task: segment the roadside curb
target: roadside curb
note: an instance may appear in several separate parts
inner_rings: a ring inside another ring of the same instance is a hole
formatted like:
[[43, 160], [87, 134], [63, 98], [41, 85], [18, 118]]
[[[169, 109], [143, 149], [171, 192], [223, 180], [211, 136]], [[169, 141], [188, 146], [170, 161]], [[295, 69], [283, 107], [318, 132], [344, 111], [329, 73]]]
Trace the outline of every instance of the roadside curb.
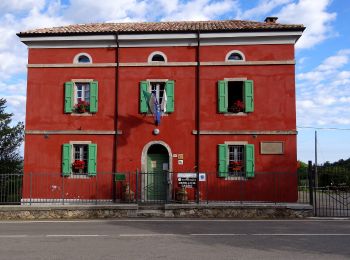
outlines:
[[303, 204], [293, 204], [287, 203], [283, 204], [263, 203], [212, 203], [207, 204], [176, 204], [154, 205], [123, 204], [103, 205], [49, 205], [17, 206], [0, 206], [0, 220], [14, 220], [59, 219], [85, 219], [126, 218], [196, 218], [200, 219], [219, 218], [246, 219], [274, 219], [281, 218], [286, 219], [307, 218], [312, 216], [312, 206]]

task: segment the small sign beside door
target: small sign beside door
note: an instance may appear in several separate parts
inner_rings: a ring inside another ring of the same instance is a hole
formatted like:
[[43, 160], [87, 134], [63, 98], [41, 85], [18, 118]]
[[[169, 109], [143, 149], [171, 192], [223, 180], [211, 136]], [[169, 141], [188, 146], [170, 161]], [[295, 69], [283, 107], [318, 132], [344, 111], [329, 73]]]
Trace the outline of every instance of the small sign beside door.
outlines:
[[179, 186], [183, 187], [190, 188], [196, 187], [197, 183], [197, 177], [196, 173], [178, 173], [177, 178]]
[[151, 168], [155, 169], [157, 166], [157, 161], [151, 161]]

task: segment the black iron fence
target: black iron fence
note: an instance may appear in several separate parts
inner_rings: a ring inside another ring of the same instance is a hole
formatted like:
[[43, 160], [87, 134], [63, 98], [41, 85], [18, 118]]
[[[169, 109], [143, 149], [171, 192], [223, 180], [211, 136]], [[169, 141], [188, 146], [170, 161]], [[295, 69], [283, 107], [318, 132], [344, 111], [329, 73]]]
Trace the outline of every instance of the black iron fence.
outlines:
[[10, 204], [14, 205], [19, 204], [21, 203], [22, 193], [22, 186], [23, 174], [21, 173], [14, 173], [12, 174], [0, 174], [0, 204]]
[[309, 169], [296, 173], [255, 173], [254, 178], [246, 178], [245, 174], [237, 173], [224, 177], [219, 177], [217, 173], [196, 173], [190, 172], [174, 173], [170, 172], [154, 173], [142, 173], [138, 172], [124, 173], [99, 173], [95, 176], [79, 175], [73, 175], [69, 177], [62, 177], [60, 173], [0, 174], [0, 204], [14, 205], [18, 204], [31, 205], [40, 203], [51, 204], [98, 204], [121, 203], [149, 203], [153, 204], [170, 203], [177, 203], [244, 202], [268, 202], [272, 203], [289, 202], [295, 202], [314, 205], [314, 216], [330, 216], [339, 217], [350, 216], [350, 187], [349, 183], [350, 169], [337, 167], [318, 167], [316, 172], [314, 167], [310, 164]]
[[[296, 173], [255, 173], [255, 177], [247, 178], [244, 173], [229, 174], [225, 177], [219, 177], [218, 172], [202, 173], [186, 172], [178, 173], [165, 171], [157, 173], [128, 172], [124, 173], [99, 173], [95, 176], [79, 175], [73, 175], [69, 177], [64, 177], [59, 173], [1, 174], [0, 179], [0, 204], [20, 204], [31, 205], [40, 203], [61, 204], [95, 204], [118, 203], [150, 203], [154, 204], [167, 203], [199, 203], [222, 202], [269, 202], [273, 203], [286, 202], [297, 202], [308, 203], [308, 199], [304, 193], [308, 190], [307, 183], [299, 179]], [[304, 186], [299, 186], [302, 181]]]
[[338, 217], [350, 217], [350, 169], [346, 167], [317, 166], [317, 168], [309, 162], [309, 168], [298, 172], [298, 192], [299, 202], [313, 205], [315, 216]]

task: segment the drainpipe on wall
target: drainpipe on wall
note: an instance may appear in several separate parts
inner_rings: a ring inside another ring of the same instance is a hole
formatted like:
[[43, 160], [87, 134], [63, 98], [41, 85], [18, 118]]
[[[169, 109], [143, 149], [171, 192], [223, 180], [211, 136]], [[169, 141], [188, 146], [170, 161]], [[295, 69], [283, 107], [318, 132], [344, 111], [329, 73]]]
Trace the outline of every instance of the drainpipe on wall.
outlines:
[[200, 161], [200, 32], [198, 29], [197, 34], [197, 39], [196, 58], [197, 62], [196, 69], [196, 127], [197, 131], [196, 138], [196, 169], [197, 181], [196, 198], [196, 202], [199, 203], [199, 193], [200, 195], [199, 186], [199, 181]]
[[117, 172], [117, 153], [118, 133], [118, 97], [119, 77], [119, 33], [117, 32], [115, 36], [116, 36], [116, 52], [115, 57], [116, 63], [115, 84], [115, 122], [114, 127], [115, 131], [113, 147], [113, 172], [114, 174], [112, 174], [113, 182], [112, 180], [113, 186], [113, 202], [117, 201], [116, 200], [116, 184], [115, 175]]

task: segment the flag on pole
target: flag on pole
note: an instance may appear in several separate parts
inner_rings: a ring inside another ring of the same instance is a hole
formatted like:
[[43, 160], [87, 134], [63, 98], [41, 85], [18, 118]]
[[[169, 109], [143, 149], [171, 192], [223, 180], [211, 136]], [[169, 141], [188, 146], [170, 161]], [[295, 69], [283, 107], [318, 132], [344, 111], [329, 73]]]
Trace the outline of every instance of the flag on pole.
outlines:
[[167, 100], [166, 90], [164, 89], [162, 102], [161, 105], [161, 110], [164, 114], [166, 112]]
[[160, 124], [160, 120], [161, 116], [160, 106], [156, 98], [153, 100], [155, 101], [154, 105], [154, 109], [155, 123], [158, 126]]
[[148, 101], [148, 105], [151, 113], [154, 115], [156, 110], [155, 109], [156, 97], [154, 93], [151, 93], [149, 98]]

